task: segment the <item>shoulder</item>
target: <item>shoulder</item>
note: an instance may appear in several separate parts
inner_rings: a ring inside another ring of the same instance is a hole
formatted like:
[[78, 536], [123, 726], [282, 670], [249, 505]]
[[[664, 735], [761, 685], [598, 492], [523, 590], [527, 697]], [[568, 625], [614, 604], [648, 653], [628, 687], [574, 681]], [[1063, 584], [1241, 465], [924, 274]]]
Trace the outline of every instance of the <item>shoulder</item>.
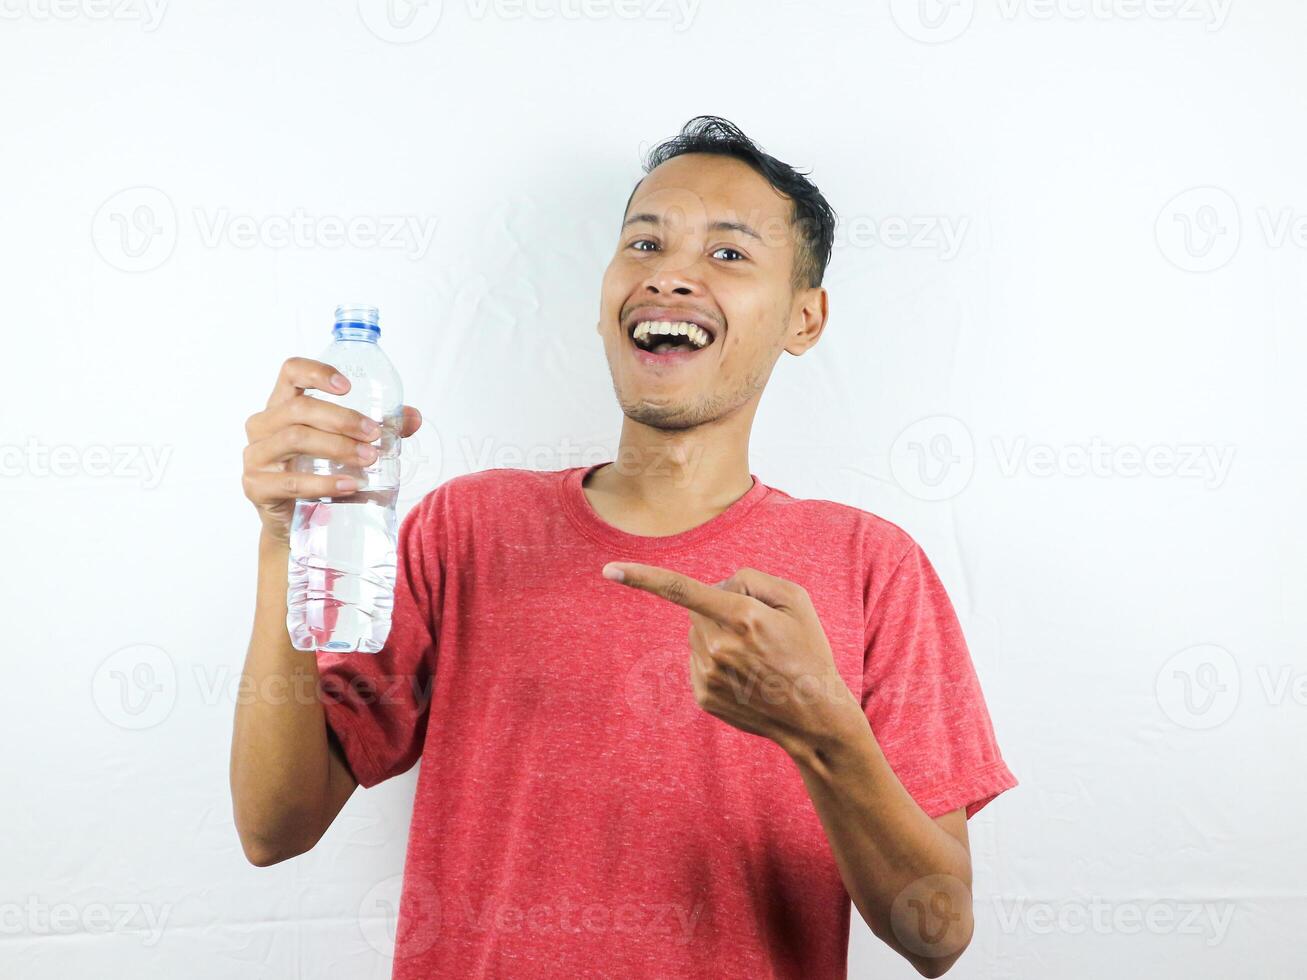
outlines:
[[874, 512], [846, 503], [819, 498], [798, 498], [774, 487], [769, 487], [773, 512], [809, 536], [809, 540], [835, 540], [856, 546], [870, 565], [880, 565], [886, 563], [895, 564], [918, 545], [913, 537], [900, 525]]
[[537, 504], [546, 492], [550, 492], [563, 473], [559, 470], [545, 471], [514, 468], [494, 468], [455, 476], [446, 480], [424, 495], [413, 508], [419, 520], [425, 521], [442, 517], [447, 519], [471, 512], [488, 511], [501, 514], [511, 510]]

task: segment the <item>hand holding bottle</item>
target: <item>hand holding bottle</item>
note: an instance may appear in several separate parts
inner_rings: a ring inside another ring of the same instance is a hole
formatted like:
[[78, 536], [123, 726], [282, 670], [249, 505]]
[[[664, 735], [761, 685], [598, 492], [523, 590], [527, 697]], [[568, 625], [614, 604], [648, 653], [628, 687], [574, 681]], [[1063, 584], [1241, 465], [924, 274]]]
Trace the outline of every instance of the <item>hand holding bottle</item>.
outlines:
[[[295, 500], [349, 495], [358, 488], [357, 478], [298, 472], [292, 463], [299, 455], [334, 460], [347, 467], [365, 467], [376, 461], [381, 428], [377, 422], [358, 411], [304, 394], [311, 389], [338, 395], [348, 392], [351, 383], [328, 363], [296, 356], [285, 360], [265, 409], [249, 417], [245, 426], [248, 442], [244, 452], [243, 489], [262, 519], [264, 533], [288, 546]], [[401, 437], [408, 437], [418, 430], [423, 419], [416, 408], [404, 405]]]

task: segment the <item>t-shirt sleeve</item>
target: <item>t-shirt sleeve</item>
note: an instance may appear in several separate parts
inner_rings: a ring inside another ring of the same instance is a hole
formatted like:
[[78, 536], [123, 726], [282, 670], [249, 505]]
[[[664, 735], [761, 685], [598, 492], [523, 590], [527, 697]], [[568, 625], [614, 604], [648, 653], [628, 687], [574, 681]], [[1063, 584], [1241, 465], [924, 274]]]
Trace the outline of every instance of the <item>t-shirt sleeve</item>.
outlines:
[[1018, 784], [1000, 754], [983, 694], [956, 613], [934, 568], [915, 541], [889, 571], [875, 595], [867, 624], [862, 705], [874, 734], [896, 776], [921, 808], [933, 818], [963, 807], [968, 819], [1002, 792]]
[[321, 700], [329, 728], [341, 746], [349, 767], [361, 786], [367, 788], [406, 771], [420, 758], [426, 733], [432, 683], [434, 678], [443, 570], [439, 544], [440, 509], [436, 504], [438, 491], [428, 495], [403, 518], [398, 535], [392, 627], [383, 648], [376, 653], [317, 653]]

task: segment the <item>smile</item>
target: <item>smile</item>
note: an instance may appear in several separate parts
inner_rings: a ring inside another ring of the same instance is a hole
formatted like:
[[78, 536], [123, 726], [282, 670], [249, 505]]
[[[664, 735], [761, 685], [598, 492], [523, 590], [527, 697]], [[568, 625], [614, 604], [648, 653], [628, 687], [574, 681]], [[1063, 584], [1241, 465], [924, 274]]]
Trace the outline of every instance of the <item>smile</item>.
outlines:
[[627, 321], [626, 332], [640, 361], [647, 364], [676, 363], [686, 361], [713, 344], [716, 338], [716, 326], [699, 316], [686, 317], [683, 311], [647, 308], [635, 312]]

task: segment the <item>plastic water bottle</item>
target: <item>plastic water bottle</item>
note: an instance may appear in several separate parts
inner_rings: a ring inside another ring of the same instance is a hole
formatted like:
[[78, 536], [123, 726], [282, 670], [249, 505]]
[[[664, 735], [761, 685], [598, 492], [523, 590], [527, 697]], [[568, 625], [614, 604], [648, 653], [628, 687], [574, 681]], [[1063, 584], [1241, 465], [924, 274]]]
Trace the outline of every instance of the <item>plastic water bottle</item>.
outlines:
[[287, 626], [296, 650], [375, 653], [382, 648], [390, 631], [396, 568], [397, 525], [396, 504], [400, 479], [400, 443], [403, 396], [399, 376], [377, 342], [380, 332], [377, 307], [341, 306], [336, 309], [332, 342], [319, 358], [350, 380], [350, 390], [342, 395], [313, 390], [305, 394], [340, 404], [369, 416], [381, 426], [377, 461], [366, 467], [306, 456], [296, 456], [292, 467], [298, 472], [329, 476], [350, 476], [359, 481], [359, 491], [345, 496], [297, 500], [291, 525]]

